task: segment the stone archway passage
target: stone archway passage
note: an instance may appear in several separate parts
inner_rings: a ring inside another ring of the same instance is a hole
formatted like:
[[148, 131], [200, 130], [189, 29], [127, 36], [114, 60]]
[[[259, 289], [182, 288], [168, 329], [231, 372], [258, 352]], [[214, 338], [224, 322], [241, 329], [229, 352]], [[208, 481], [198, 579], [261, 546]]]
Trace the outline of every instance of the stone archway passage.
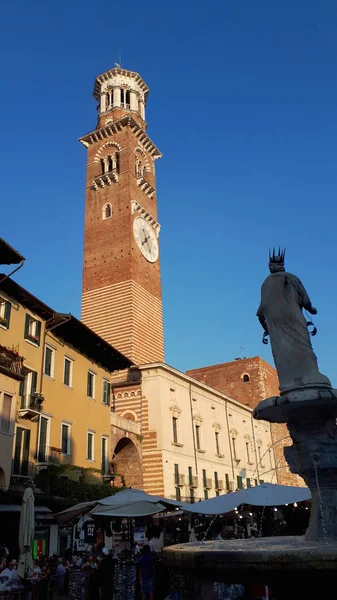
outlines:
[[115, 448], [112, 459], [112, 463], [114, 472], [115, 473], [124, 477], [126, 486], [138, 489], [142, 489], [143, 485], [142, 476], [141, 460], [136, 447], [132, 441], [128, 438], [125, 437], [120, 439]]

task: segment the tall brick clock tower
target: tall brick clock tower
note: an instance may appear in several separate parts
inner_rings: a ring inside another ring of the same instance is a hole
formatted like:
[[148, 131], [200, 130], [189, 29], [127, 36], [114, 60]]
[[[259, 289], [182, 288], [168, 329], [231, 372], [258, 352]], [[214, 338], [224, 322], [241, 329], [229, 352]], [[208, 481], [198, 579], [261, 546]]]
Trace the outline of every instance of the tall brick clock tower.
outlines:
[[146, 133], [145, 108], [149, 89], [139, 74], [117, 67], [97, 76], [94, 88], [94, 96], [98, 102], [98, 118], [97, 129], [79, 139], [88, 150], [86, 185], [86, 195], [82, 308], [82, 321], [137, 364], [164, 360], [162, 305], [158, 236], [160, 228], [157, 218], [155, 171], [155, 161], [161, 154]]

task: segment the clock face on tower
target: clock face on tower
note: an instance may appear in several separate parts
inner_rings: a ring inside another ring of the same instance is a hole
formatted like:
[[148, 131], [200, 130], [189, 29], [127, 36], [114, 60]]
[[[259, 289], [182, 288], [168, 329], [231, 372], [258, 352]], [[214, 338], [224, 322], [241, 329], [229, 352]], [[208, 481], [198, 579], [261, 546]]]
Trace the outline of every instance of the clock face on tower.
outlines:
[[141, 217], [137, 217], [133, 223], [133, 229], [135, 240], [139, 248], [143, 255], [149, 262], [153, 263], [157, 260], [159, 252], [157, 238], [155, 233], [152, 227], [146, 220]]

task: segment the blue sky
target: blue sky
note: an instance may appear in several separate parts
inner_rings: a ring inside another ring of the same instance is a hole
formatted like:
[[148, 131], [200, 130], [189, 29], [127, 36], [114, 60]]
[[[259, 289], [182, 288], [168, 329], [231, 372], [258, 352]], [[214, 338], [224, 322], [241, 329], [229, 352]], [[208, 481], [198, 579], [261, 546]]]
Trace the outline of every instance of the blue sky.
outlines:
[[333, 0], [306, 0], [274, 2], [263, 0], [192, 1], [101, 3], [79, 0], [53, 2], [16, 0], [2, 6], [0, 49], [2, 57], [0, 107], [1, 131], [1, 235], [28, 258], [16, 281], [58, 310], [80, 315], [86, 153], [77, 138], [96, 127], [96, 105], [91, 93], [95, 76], [114, 65], [121, 53], [123, 67], [139, 72], [151, 88], [147, 109], [148, 133], [164, 155], [157, 164], [157, 190], [159, 210], [166, 355], [166, 361], [182, 370], [259, 354], [271, 362], [270, 347], [261, 346], [262, 332], [255, 317], [262, 282], [267, 273], [268, 248], [274, 244], [287, 245], [287, 268], [301, 278], [320, 314], [314, 319], [319, 331], [314, 343], [321, 369], [337, 384], [337, 281], [336, 274], [337, 184], [336, 171], [337, 141], [337, 3]]

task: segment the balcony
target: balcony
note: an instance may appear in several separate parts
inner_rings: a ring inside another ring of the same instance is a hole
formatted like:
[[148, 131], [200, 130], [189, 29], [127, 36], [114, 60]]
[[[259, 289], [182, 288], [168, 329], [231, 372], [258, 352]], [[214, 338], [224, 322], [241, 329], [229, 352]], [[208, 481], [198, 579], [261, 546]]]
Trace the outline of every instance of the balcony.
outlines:
[[208, 490], [212, 489], [212, 479], [210, 478], [205, 478], [203, 484], [204, 482], [204, 488]]
[[[139, 436], [141, 435], [141, 430], [140, 423], [131, 420], [124, 417], [122, 417], [115, 413], [111, 411], [110, 420], [110, 425], [114, 428], [121, 430], [125, 433], [133, 433]], [[115, 431], [112, 432], [115, 433]]]
[[36, 474], [36, 467], [35, 463], [28, 461], [22, 460], [18, 460], [14, 459], [12, 463], [12, 467], [11, 486], [14, 485], [17, 480], [22, 478], [33, 479]]
[[176, 474], [174, 477], [174, 485], [180, 487], [184, 486], [185, 484], [185, 475], [183, 474]]
[[114, 169], [101, 174], [100, 175], [95, 177], [93, 181], [93, 189], [98, 190], [96, 189], [103, 188], [107, 185], [110, 186], [114, 183], [118, 183], [118, 171], [116, 168]]
[[4, 346], [0, 345], [0, 372], [1, 372], [8, 376], [18, 380], [23, 380], [25, 375], [25, 370], [23, 366], [23, 357], [19, 356], [17, 352]]
[[70, 455], [62, 453], [62, 449], [54, 447], [46, 446], [39, 447], [37, 458], [37, 462], [38, 466], [51, 464], [61, 466], [59, 465], [64, 465], [71, 464], [72, 457]]
[[41, 412], [44, 399], [43, 395], [38, 393], [37, 391], [32, 394], [27, 394], [21, 397], [21, 401], [19, 411], [19, 415], [23, 418], [27, 418], [32, 420], [36, 420]]
[[192, 476], [189, 480], [189, 487], [192, 488], [198, 488], [198, 477], [196, 476]]
[[215, 482], [215, 490], [220, 491], [224, 489], [224, 487], [223, 480], [218, 480], [216, 481]]

